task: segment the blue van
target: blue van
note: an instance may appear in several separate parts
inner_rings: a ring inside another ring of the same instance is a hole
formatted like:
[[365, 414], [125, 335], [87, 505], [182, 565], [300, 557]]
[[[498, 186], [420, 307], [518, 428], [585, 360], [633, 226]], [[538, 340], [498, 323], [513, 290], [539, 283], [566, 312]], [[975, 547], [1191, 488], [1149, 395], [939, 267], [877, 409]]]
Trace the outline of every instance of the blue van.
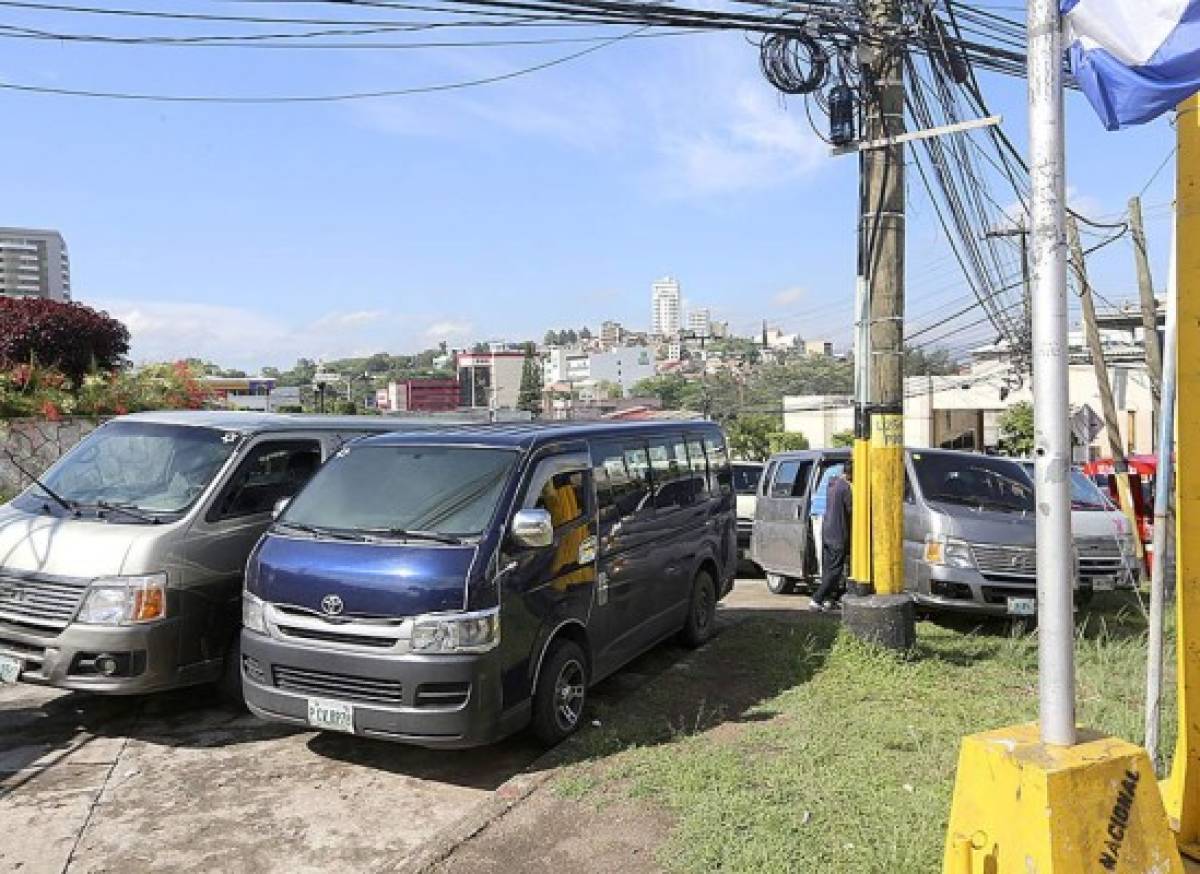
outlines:
[[554, 744], [578, 728], [590, 686], [671, 635], [697, 647], [713, 634], [716, 603], [731, 589], [736, 565], [736, 519], [730, 467], [723, 433], [709, 421], [653, 423], [475, 426], [371, 437], [347, 446], [324, 466], [282, 512], [249, 559], [243, 605], [242, 659], [244, 696], [253, 713], [268, 720], [427, 746], [462, 747], [487, 744], [530, 724], [541, 741]]

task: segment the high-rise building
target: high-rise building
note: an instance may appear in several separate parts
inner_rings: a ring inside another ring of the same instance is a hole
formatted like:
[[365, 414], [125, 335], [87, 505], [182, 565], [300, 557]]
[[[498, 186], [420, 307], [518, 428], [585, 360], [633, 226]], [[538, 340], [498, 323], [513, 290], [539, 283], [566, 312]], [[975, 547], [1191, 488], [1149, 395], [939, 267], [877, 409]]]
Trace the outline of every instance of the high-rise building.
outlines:
[[676, 336], [679, 332], [681, 325], [681, 294], [679, 281], [671, 277], [665, 277], [652, 283], [652, 311], [651, 326], [652, 334], [662, 337]]
[[688, 331], [696, 337], [709, 337], [712, 333], [712, 326], [711, 311], [707, 308], [693, 310], [688, 313], [687, 324]]
[[0, 227], [0, 295], [46, 298], [60, 302], [71, 301], [69, 260], [66, 246], [62, 237], [57, 231]]

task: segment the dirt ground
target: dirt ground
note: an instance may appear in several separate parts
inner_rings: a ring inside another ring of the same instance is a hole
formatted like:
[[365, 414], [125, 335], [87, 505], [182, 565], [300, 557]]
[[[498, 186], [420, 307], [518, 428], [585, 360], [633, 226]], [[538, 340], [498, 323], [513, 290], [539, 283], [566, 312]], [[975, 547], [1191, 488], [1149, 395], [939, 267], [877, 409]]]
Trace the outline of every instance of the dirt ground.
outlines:
[[[489, 748], [460, 752], [437, 752], [351, 737], [333, 736], [268, 724], [223, 708], [208, 695], [192, 690], [134, 699], [109, 698], [19, 685], [0, 690], [0, 871], [40, 874], [44, 872], [235, 872], [380, 871], [400, 868], [423, 847], [495, 797], [495, 791], [537, 761], [544, 752], [523, 734]], [[604, 858], [620, 859], [622, 871], [652, 871], [652, 860], [638, 861], [636, 848], [647, 845], [669, 823], [612, 817], [599, 828], [586, 814], [558, 808], [553, 842], [529, 832], [522, 837], [531, 849], [544, 844], [544, 867], [594, 851], [597, 842], [611, 847]], [[667, 669], [687, 659], [688, 651], [664, 644], [593, 690], [594, 701], [618, 702]], [[759, 580], [741, 581], [720, 610], [725, 624], [753, 612], [802, 609], [808, 599], [771, 596]], [[534, 816], [548, 803], [535, 793], [523, 807]], [[522, 820], [512, 817], [502, 824], [519, 838]], [[592, 859], [586, 870], [604, 871], [599, 859]], [[477, 861], [473, 871], [502, 870]]]

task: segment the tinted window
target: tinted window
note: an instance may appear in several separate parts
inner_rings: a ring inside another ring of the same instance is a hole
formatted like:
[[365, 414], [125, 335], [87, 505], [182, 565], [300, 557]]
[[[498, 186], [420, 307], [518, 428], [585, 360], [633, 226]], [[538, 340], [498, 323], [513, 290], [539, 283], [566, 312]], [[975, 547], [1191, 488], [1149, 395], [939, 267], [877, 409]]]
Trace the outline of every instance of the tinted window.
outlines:
[[576, 520], [584, 514], [586, 507], [586, 479], [583, 471], [558, 472], [547, 478], [539, 492], [533, 506], [538, 509], [544, 509], [550, 513], [553, 524], [556, 529]]
[[761, 466], [734, 463], [732, 467], [733, 482], [735, 491], [742, 495], [751, 495], [757, 492], [758, 485], [763, 472]]
[[397, 529], [465, 536], [479, 535], [491, 520], [503, 489], [516, 463], [516, 453], [503, 450], [470, 448], [364, 445], [332, 458], [288, 507], [279, 522], [326, 529], [389, 533]]
[[914, 453], [912, 460], [918, 483], [925, 499], [929, 501], [956, 504], [986, 509], [1017, 512], [1032, 512], [1034, 508], [1034, 489], [1032, 481], [1019, 464], [1008, 460], [981, 455], [945, 455], [938, 453]]
[[684, 506], [691, 502], [692, 492], [690, 465], [685, 446], [679, 438], [658, 438], [650, 442], [648, 449], [650, 459], [656, 507], [665, 508]]
[[808, 479], [812, 464], [811, 460], [785, 460], [779, 462], [769, 493], [771, 497], [786, 498], [803, 496], [808, 486]]
[[714, 494], [732, 495], [732, 476], [725, 442], [723, 437], [706, 436], [704, 442], [709, 469], [710, 489]]
[[600, 516], [603, 521], [610, 522], [623, 517], [630, 517], [647, 505], [650, 493], [649, 470], [649, 460], [645, 448], [618, 443], [598, 444], [595, 451], [596, 482], [600, 505]]
[[209, 520], [242, 517], [270, 512], [280, 498], [290, 498], [299, 492], [321, 465], [320, 445], [315, 441], [290, 441], [286, 442], [265, 442], [253, 447], [215, 503], [209, 515]]
[[698, 437], [688, 436], [687, 441], [687, 448], [693, 483], [697, 494], [703, 494], [709, 490], [708, 483], [709, 477], [707, 460], [702, 441]]

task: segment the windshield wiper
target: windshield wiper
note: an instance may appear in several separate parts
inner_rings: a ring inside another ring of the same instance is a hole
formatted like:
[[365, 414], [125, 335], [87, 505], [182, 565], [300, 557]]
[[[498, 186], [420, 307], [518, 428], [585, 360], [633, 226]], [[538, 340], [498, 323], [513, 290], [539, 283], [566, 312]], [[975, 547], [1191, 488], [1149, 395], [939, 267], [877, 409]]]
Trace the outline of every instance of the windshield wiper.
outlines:
[[134, 505], [124, 504], [116, 504], [101, 500], [93, 503], [75, 503], [75, 510], [93, 509], [99, 511], [120, 513], [128, 517], [151, 524], [159, 524], [162, 520], [158, 517], [142, 510]]
[[360, 542], [364, 542], [367, 538], [358, 534], [299, 523], [289, 522], [278, 522], [275, 527], [295, 530], [311, 534], [315, 537], [327, 537], [333, 539]]
[[39, 478], [29, 473], [21, 464], [10, 451], [5, 450], [5, 454], [16, 469], [34, 484], [42, 490], [46, 496], [50, 498], [61, 507], [69, 513], [78, 513], [78, 508], [62, 497], [43, 483]]
[[392, 537], [400, 539], [425, 540], [453, 545], [460, 545], [464, 543], [464, 538], [454, 535], [425, 530], [418, 530], [399, 528], [379, 528], [377, 529], [360, 529], [366, 534], [385, 537]]

